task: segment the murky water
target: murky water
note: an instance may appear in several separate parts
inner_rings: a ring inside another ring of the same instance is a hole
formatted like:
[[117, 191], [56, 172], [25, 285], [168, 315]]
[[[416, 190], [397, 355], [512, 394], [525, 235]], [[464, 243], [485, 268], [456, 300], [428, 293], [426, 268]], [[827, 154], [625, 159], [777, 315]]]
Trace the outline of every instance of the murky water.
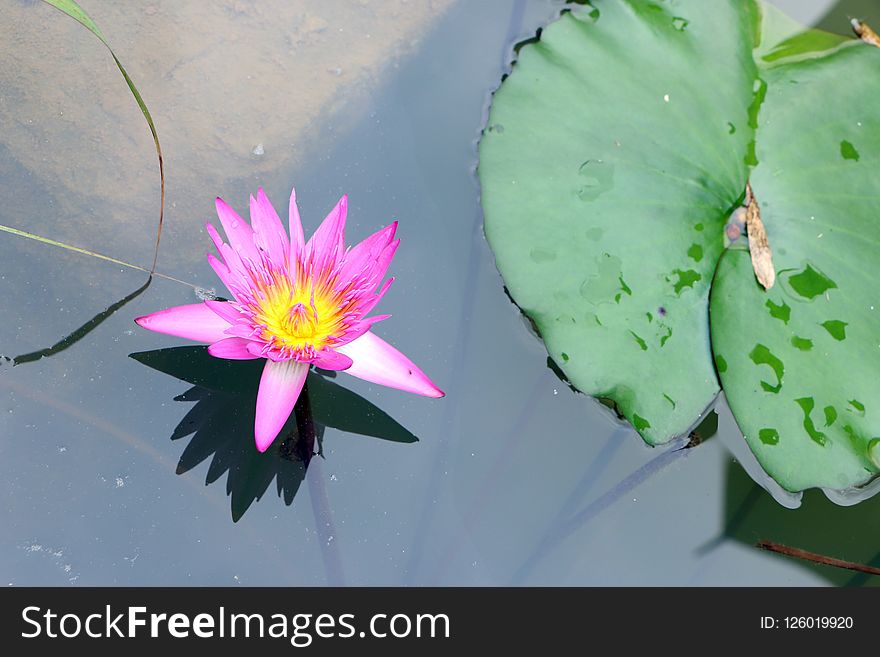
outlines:
[[[138, 330], [131, 318], [165, 307], [199, 300], [192, 286], [157, 278], [144, 290], [144, 274], [0, 232], [0, 290], [5, 318], [0, 327], [0, 520], [0, 585], [180, 584], [871, 584], [858, 575], [787, 560], [751, 547], [762, 538], [858, 561], [878, 563], [880, 497], [844, 509], [811, 491], [796, 511], [781, 505], [751, 479], [734, 456], [758, 476], [729, 413], [721, 408], [719, 436], [691, 450], [679, 443], [652, 450], [597, 402], [572, 392], [547, 365], [546, 351], [506, 296], [481, 231], [474, 148], [489, 95], [503, 73], [511, 45], [559, 12], [557, 1], [231, 2], [166, 2], [84, 5], [108, 36], [153, 111], [168, 164], [168, 211], [159, 270], [203, 289], [221, 286], [203, 257], [211, 245], [203, 229], [218, 194], [243, 211], [248, 193], [262, 185], [280, 209], [295, 183], [307, 231], [311, 231], [343, 192], [350, 194], [350, 241], [398, 218], [402, 243], [391, 269], [397, 281], [381, 307], [394, 315], [379, 331], [426, 370], [449, 395], [442, 401], [425, 400], [348, 377], [313, 378], [308, 389], [316, 425], [315, 445], [295, 443], [258, 457], [252, 449], [253, 369], [218, 372], [200, 349], [131, 358], [130, 354], [183, 345], [183, 341]], [[149, 132], [105, 50], [83, 28], [39, 3], [12, 2], [0, 31], [0, 222], [149, 266], [157, 214], [158, 180]], [[778, 2], [797, 17], [845, 33], [850, 13], [880, 24], [880, 8], [868, 2]], [[600, 193], [610, 174], [599, 167], [583, 174], [586, 195]], [[322, 455], [303, 462], [310, 446]]]

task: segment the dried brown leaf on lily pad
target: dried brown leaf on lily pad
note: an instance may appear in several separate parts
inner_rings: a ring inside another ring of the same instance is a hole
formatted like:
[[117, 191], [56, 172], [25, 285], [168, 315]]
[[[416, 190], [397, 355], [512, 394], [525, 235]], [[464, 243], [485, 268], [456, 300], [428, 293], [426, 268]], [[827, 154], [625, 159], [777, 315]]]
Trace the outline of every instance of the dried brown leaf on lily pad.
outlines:
[[776, 275], [772, 259], [772, 251], [769, 244], [766, 231], [762, 220], [758, 202], [749, 183], [747, 187], [746, 200], [746, 224], [748, 236], [749, 247], [753, 268], [757, 279], [766, 290], [771, 288], [774, 284]]
[[858, 19], [853, 18], [851, 22], [854, 31], [861, 40], [877, 47], [880, 47], [880, 36], [868, 25]]

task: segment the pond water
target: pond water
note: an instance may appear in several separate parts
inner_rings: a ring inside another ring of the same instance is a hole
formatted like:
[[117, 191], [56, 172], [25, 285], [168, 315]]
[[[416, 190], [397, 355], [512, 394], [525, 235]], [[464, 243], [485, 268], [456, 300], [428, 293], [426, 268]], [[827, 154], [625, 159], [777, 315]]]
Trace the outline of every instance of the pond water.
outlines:
[[[741, 435], [721, 402], [718, 435], [692, 449], [677, 443], [652, 450], [598, 402], [573, 392], [549, 369], [545, 349], [507, 297], [481, 230], [475, 147], [490, 93], [506, 70], [513, 43], [532, 34], [564, 6], [553, 0], [338, 2], [164, 2], [84, 5], [110, 40], [153, 111], [168, 166], [168, 200], [158, 271], [184, 283], [156, 277], [148, 286], [142, 272], [0, 232], [0, 492], [0, 585], [537, 585], [757, 585], [878, 584], [864, 577], [763, 552], [753, 546], [761, 538], [880, 566], [880, 496], [850, 507], [836, 506], [817, 491], [779, 502], [744, 471]], [[344, 192], [350, 195], [348, 241], [358, 240], [395, 218], [402, 243], [390, 271], [397, 279], [380, 310], [393, 315], [377, 332], [412, 358], [448, 395], [431, 401], [348, 377], [309, 377], [319, 455], [305, 462], [300, 442], [257, 456], [252, 447], [252, 412], [258, 374], [246, 364], [216, 377], [201, 349], [155, 354], [185, 341], [142, 331], [132, 318], [166, 307], [199, 301], [194, 286], [223, 292], [203, 256], [211, 244], [203, 229], [218, 194], [244, 212], [248, 195], [262, 185], [280, 210], [295, 183], [308, 234]], [[149, 132], [106, 51], [79, 25], [39, 2], [14, 2], [0, 31], [0, 121], [0, 223], [150, 267], [158, 209], [158, 180]], [[876, 3], [778, 1], [799, 19], [845, 34], [850, 13], [880, 25]]]

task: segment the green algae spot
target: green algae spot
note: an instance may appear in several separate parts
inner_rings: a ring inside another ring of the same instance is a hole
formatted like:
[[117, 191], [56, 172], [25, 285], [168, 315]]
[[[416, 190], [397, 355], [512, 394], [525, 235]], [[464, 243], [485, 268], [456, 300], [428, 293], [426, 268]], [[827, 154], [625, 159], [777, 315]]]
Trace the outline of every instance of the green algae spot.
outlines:
[[845, 322], [838, 320], [829, 320], [821, 324], [833, 338], [838, 341], [842, 341], [846, 339], [846, 333], [845, 328], [848, 324]]
[[775, 304], [772, 300], [767, 299], [765, 305], [769, 310], [770, 314], [773, 318], [781, 320], [783, 323], [788, 324], [791, 314], [791, 308], [783, 300], [780, 305]]
[[673, 283], [674, 291], [679, 296], [684, 288], [692, 288], [694, 284], [702, 278], [701, 274], [693, 270], [684, 270], [677, 269], [671, 273], [679, 278], [677, 281]]
[[736, 130], [736, 128], [734, 124], [730, 122], [727, 123], [728, 129], [728, 134], [735, 134]]
[[768, 365], [775, 373], [777, 380], [777, 385], [772, 385], [765, 381], [761, 381], [761, 387], [768, 392], [777, 393], [781, 390], [784, 371], [784, 363], [777, 357], [763, 344], [757, 344], [749, 355], [752, 361], [757, 365]]
[[842, 140], [840, 144], [840, 152], [843, 159], [847, 160], [858, 161], [860, 158], [859, 154], [857, 150], [852, 143], [846, 140]]
[[569, 355], [567, 353], [563, 352], [561, 352], [561, 357], [564, 362], [568, 362], [570, 359]]
[[798, 349], [802, 351], [810, 351], [813, 346], [812, 340], [805, 338], [800, 337], [795, 335], [791, 339], [791, 344]]
[[719, 373], [723, 373], [727, 371], [728, 366], [726, 360], [720, 355], [715, 355], [715, 361], [717, 369]]
[[660, 346], [663, 347], [667, 341], [671, 336], [673, 332], [671, 327], [664, 326], [665, 334], [660, 337]]
[[862, 403], [854, 399], [849, 401], [850, 407], [851, 405], [860, 416], [864, 416], [865, 412], [865, 407]]
[[810, 397], [796, 399], [795, 401], [800, 407], [804, 414], [804, 429], [813, 441], [822, 446], [826, 446], [827, 439], [825, 434], [817, 430], [811, 417], [811, 413], [815, 405], [814, 399]]
[[673, 409], [673, 411], [676, 407], [676, 403], [670, 396], [665, 393], [662, 393], [664, 398], [670, 403]]
[[692, 244], [687, 252], [687, 255], [696, 262], [700, 262], [703, 257], [703, 247], [699, 244], [696, 243]]
[[646, 429], [651, 427], [651, 425], [648, 421], [637, 414], [633, 414], [632, 423], [635, 428], [640, 432]]
[[647, 351], [648, 347], [646, 341], [634, 332], [630, 330], [630, 332], [633, 337], [643, 351]]
[[837, 412], [834, 407], [829, 405], [824, 408], [825, 422], [825, 426], [829, 427], [836, 421], [837, 417]]
[[776, 445], [779, 441], [779, 436], [778, 431], [774, 428], [763, 428], [759, 430], [759, 438], [761, 442], [767, 445]]
[[694, 227], [695, 230], [699, 232], [699, 231], [703, 231], [704, 227], [704, 224], [702, 223], [697, 223]]
[[632, 296], [632, 292], [630, 287], [626, 283], [621, 274], [618, 278], [621, 288], [622, 292], [627, 294], [628, 296]]
[[649, 311], [646, 315], [649, 324], [650, 323], [653, 321], [653, 316]]
[[810, 265], [807, 265], [804, 270], [789, 277], [788, 282], [791, 287], [798, 295], [811, 300], [823, 294], [828, 290], [837, 288], [837, 284], [827, 276]]

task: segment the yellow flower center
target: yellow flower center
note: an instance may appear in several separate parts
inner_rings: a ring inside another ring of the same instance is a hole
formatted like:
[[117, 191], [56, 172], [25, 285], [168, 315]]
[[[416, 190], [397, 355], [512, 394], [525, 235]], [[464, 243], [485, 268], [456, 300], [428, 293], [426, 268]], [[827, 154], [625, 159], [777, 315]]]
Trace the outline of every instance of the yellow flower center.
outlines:
[[257, 307], [252, 308], [256, 322], [265, 326], [261, 338], [277, 348], [284, 348], [294, 351], [317, 351], [333, 343], [333, 336], [339, 334], [344, 327], [344, 311], [329, 281], [315, 281], [304, 278], [293, 285], [286, 275], [274, 276], [271, 283], [260, 285], [257, 297]]

